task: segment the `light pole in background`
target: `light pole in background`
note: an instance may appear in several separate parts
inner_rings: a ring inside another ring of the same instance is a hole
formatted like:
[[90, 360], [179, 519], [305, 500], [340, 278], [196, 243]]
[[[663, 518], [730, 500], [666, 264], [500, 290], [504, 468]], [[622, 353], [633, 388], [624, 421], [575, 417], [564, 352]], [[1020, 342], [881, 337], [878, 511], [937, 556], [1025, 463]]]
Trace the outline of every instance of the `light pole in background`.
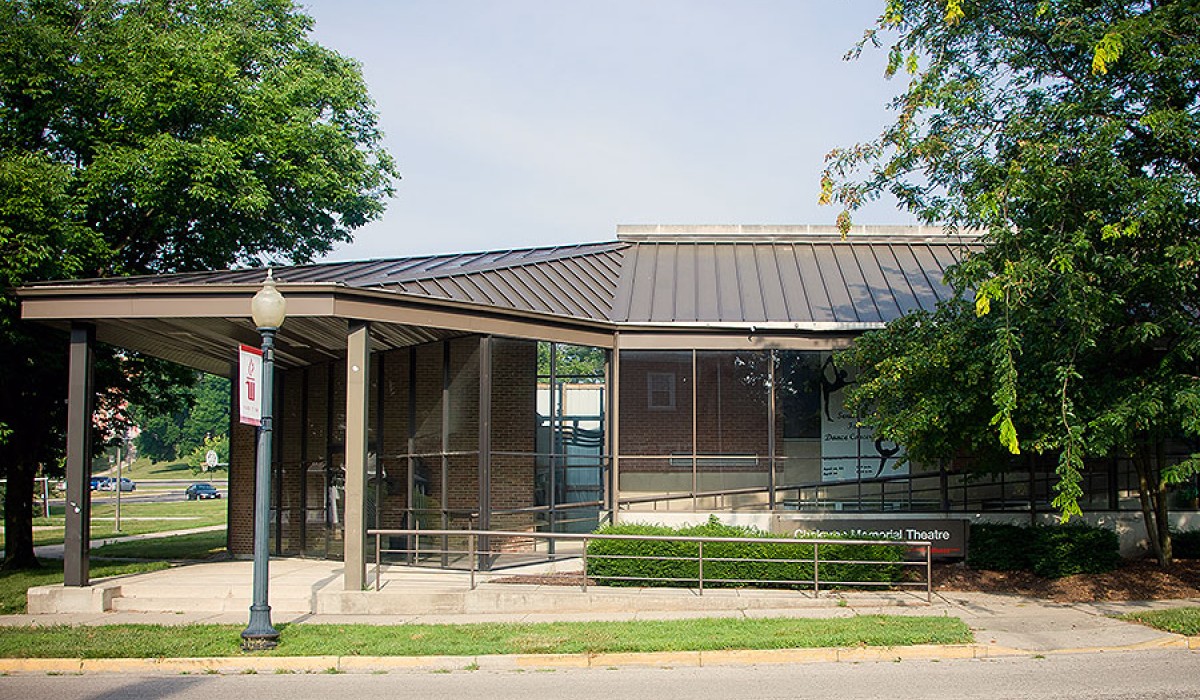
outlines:
[[285, 320], [286, 301], [277, 289], [270, 269], [262, 287], [253, 298], [251, 305], [252, 318], [262, 337], [262, 372], [260, 382], [262, 415], [257, 437], [253, 564], [253, 594], [248, 626], [241, 634], [244, 650], [272, 649], [277, 645], [279, 634], [271, 623], [268, 601], [269, 525], [272, 415], [273, 407], [273, 367], [275, 334]]

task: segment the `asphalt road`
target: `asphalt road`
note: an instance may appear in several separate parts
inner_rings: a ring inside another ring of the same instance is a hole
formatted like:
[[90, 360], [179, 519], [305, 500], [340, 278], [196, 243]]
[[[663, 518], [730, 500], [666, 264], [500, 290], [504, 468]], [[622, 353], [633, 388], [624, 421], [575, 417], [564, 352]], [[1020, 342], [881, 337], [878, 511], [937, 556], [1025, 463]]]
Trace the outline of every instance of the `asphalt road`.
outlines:
[[978, 698], [1080, 700], [1169, 699], [1200, 698], [1200, 653], [1174, 650], [961, 661], [882, 663], [838, 663], [662, 669], [639, 668], [527, 671], [470, 671], [464, 670], [393, 672], [388, 674], [312, 675], [279, 674], [159, 676], [49, 676], [39, 675], [0, 677], [0, 697], [34, 700], [135, 700], [143, 698], [170, 698], [174, 700], [296, 700], [341, 697], [382, 698], [400, 697], [427, 700], [518, 700], [564, 698], [651, 698], [655, 700], [816, 700], [881, 699], [974, 700]]
[[[190, 484], [208, 480], [202, 479], [193, 480], [154, 480], [142, 482], [136, 482], [137, 488], [133, 491], [126, 491], [121, 493], [121, 503], [140, 502], [172, 502], [186, 500], [185, 490]], [[112, 491], [104, 491], [99, 490], [91, 492], [92, 504], [114, 503], [116, 499], [116, 493]], [[224, 479], [211, 482], [225, 498], [227, 495], [227, 483]], [[63, 498], [58, 497], [50, 499], [51, 505], [62, 505]]]

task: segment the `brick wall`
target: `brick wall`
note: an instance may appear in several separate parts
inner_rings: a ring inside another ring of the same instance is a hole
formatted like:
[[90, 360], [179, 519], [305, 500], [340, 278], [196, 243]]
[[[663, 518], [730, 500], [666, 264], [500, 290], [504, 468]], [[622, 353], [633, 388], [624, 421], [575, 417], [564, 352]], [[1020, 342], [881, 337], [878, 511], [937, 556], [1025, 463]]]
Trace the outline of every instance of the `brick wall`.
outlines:
[[[374, 355], [368, 415], [369, 446], [376, 461], [370, 471], [379, 475], [367, 487], [380, 489], [379, 526], [386, 528], [406, 528], [409, 421], [410, 358], [416, 356], [416, 413], [415, 458], [428, 480], [428, 494], [435, 509], [442, 501], [443, 343], [433, 343]], [[274, 539], [286, 555], [300, 553], [304, 505], [311, 510], [321, 507], [326, 500], [325, 461], [328, 455], [335, 469], [342, 468], [345, 427], [345, 362], [337, 361], [279, 373], [275, 454], [279, 467], [273, 475], [277, 501], [282, 507], [282, 528], [272, 521]], [[447, 508], [470, 512], [478, 509], [479, 338], [469, 337], [450, 341], [449, 451], [470, 453], [447, 456]], [[535, 439], [536, 343], [497, 339], [493, 349], [492, 443], [493, 451], [533, 452]], [[255, 429], [237, 424], [232, 432], [229, 513], [230, 551], [236, 556], [252, 556]], [[492, 509], [509, 509], [533, 505], [533, 456], [494, 456], [491, 487]], [[320, 556], [326, 551], [325, 528], [322, 521], [309, 521], [303, 534], [306, 552]], [[494, 518], [492, 527], [526, 527], [533, 521], [528, 515]], [[450, 525], [465, 528], [466, 518], [455, 518]], [[329, 542], [331, 555], [341, 551], [338, 542]], [[441, 522], [427, 519], [422, 526], [437, 527]]]

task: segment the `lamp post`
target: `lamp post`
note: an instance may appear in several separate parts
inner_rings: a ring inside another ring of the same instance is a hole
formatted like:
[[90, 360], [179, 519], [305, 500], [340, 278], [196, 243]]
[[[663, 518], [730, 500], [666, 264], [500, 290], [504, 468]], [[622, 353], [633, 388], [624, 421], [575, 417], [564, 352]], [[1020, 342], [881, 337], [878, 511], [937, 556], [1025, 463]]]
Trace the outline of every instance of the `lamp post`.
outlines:
[[273, 367], [275, 334], [285, 319], [286, 301], [276, 288], [272, 274], [269, 269], [262, 287], [253, 298], [251, 305], [252, 318], [262, 337], [263, 365], [261, 381], [261, 399], [262, 415], [257, 437], [253, 564], [253, 594], [248, 626], [241, 634], [244, 650], [262, 650], [274, 648], [277, 644], [279, 633], [271, 624], [268, 596], [269, 530], [268, 520], [270, 501], [271, 436], [273, 416]]

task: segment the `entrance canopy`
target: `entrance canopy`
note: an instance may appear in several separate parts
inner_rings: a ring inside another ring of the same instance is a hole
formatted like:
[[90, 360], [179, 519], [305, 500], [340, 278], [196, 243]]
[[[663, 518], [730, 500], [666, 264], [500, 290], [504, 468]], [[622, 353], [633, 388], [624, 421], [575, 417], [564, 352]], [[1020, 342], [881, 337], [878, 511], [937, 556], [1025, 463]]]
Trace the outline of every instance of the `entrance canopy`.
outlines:
[[[828, 355], [860, 333], [950, 297], [943, 273], [979, 244], [974, 237], [950, 235], [937, 228], [859, 227], [844, 237], [832, 228], [784, 226], [622, 226], [611, 242], [274, 268], [274, 276], [287, 302], [287, 319], [276, 337], [276, 361], [281, 374], [272, 522], [275, 551], [345, 557], [347, 588], [362, 588], [366, 529], [384, 525], [553, 528], [585, 525], [563, 513], [604, 512], [653, 500], [697, 507], [714, 497], [732, 496], [754, 508], [799, 500], [808, 481], [863, 479], [862, 434], [844, 437], [852, 451], [837, 455], [819, 440], [839, 420], [829, 398], [846, 379]], [[237, 343], [258, 345], [249, 302], [266, 275], [261, 269], [41, 283], [18, 290], [25, 319], [71, 329], [72, 387], [68, 433], [68, 484], [82, 489], [88, 445], [90, 347], [95, 340], [228, 377], [234, 372]], [[236, 424], [231, 431], [230, 551], [246, 554], [253, 501], [253, 433]], [[87, 585], [87, 492], [67, 495], [83, 509], [68, 519], [66, 584]]]
[[[399, 348], [474, 332], [612, 348], [618, 331], [625, 347], [832, 346], [835, 337], [844, 339], [917, 309], [929, 309], [950, 294], [943, 281], [944, 270], [977, 243], [973, 237], [948, 236], [939, 228], [897, 227], [858, 227], [844, 238], [831, 227], [777, 226], [621, 226], [614, 242], [275, 268], [274, 274], [288, 301], [288, 319], [278, 338], [278, 359], [284, 369], [344, 357], [348, 320], [372, 322], [374, 349]], [[240, 270], [40, 283], [20, 290], [24, 318], [65, 327], [72, 321], [94, 324], [97, 340], [221, 375], [231, 372], [231, 343], [259, 343], [249, 315], [249, 300], [266, 275], [263, 269]]]

